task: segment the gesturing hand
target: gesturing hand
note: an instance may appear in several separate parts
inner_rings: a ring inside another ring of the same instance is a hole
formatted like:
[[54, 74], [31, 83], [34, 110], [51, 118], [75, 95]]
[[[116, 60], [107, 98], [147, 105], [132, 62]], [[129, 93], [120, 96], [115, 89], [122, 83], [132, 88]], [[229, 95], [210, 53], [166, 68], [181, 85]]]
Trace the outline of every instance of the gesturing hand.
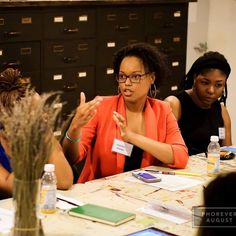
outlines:
[[88, 121], [92, 119], [96, 113], [98, 107], [103, 99], [101, 99], [103, 98], [98, 96], [96, 97], [92, 100], [88, 102], [86, 102], [86, 98], [84, 93], [82, 91], [80, 94], [80, 103], [76, 110], [76, 113], [74, 117], [71, 125], [73, 126], [73, 125], [77, 127], [78, 128], [82, 128], [86, 123], [87, 125]]
[[120, 114], [114, 111], [113, 114], [113, 118], [117, 125], [120, 131], [121, 136], [124, 141], [127, 142], [129, 141], [128, 135], [130, 131], [128, 127], [127, 126], [125, 118]]

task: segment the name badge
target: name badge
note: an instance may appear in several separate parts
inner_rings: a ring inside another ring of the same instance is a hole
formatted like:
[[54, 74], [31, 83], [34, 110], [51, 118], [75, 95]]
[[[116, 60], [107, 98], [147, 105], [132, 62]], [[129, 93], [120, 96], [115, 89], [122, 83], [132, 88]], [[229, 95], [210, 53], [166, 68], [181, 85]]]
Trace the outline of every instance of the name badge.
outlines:
[[112, 147], [112, 151], [115, 152], [122, 154], [126, 156], [130, 156], [133, 148], [133, 145], [117, 139], [114, 139], [113, 145]]
[[225, 128], [223, 127], [219, 127], [219, 139], [225, 139]]

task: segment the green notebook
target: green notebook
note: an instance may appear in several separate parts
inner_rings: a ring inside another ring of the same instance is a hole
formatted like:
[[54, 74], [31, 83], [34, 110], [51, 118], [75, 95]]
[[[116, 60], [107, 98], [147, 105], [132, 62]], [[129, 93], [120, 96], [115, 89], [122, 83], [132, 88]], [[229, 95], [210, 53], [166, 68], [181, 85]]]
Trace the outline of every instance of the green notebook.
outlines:
[[101, 206], [96, 205], [92, 204], [86, 204], [81, 206], [73, 208], [68, 211], [69, 215], [75, 216], [87, 219], [94, 221], [103, 223], [115, 226], [119, 225], [135, 218], [135, 214], [118, 210]]

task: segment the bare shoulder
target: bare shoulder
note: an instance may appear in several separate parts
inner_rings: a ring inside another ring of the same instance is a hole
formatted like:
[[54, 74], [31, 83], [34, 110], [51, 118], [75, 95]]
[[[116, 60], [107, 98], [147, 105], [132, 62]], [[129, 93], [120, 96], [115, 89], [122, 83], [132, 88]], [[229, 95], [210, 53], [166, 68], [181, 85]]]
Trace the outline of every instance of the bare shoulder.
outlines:
[[232, 145], [231, 128], [231, 121], [229, 113], [227, 109], [224, 105], [225, 104], [221, 104], [222, 117], [223, 119], [225, 130], [225, 139], [223, 141], [222, 145], [224, 145], [228, 146]]
[[163, 100], [167, 102], [172, 106], [172, 105], [176, 105], [180, 104], [180, 102], [178, 98], [172, 95], [167, 97]]
[[167, 97], [164, 100], [164, 101], [169, 103], [175, 116], [177, 120], [179, 120], [181, 116], [181, 104], [178, 98], [172, 95]]
[[225, 104], [221, 104], [221, 108], [223, 120], [227, 122], [228, 121], [230, 121], [230, 117], [229, 113], [227, 109], [224, 105]]

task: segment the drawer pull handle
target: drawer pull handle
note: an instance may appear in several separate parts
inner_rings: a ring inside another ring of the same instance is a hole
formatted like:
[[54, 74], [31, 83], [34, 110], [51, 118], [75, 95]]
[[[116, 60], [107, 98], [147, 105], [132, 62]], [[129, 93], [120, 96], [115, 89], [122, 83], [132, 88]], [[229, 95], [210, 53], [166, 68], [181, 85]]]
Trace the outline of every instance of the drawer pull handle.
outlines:
[[73, 84], [75, 85], [64, 85], [64, 91], [73, 91], [77, 89], [78, 88], [77, 84]]
[[8, 67], [16, 68], [20, 66], [20, 64], [21, 66], [20, 61], [15, 61], [17, 62], [4, 62], [2, 63], [3, 67], [7, 68]]
[[164, 48], [162, 51], [166, 54], [170, 54], [174, 52], [175, 51], [174, 48]]
[[174, 23], [168, 22], [170, 23], [166, 23], [164, 26], [164, 28], [173, 28], [174, 27]]
[[22, 35], [21, 34], [21, 32], [15, 31], [6, 32], [8, 31], [4, 32], [4, 35], [8, 37], [14, 37]]
[[79, 29], [77, 28], [64, 28], [64, 32], [67, 33], [78, 33]]
[[64, 57], [63, 59], [65, 63], [72, 63], [77, 61], [77, 57]]
[[129, 30], [129, 26], [127, 25], [125, 26], [119, 26], [115, 27], [117, 28], [117, 30], [121, 31], [125, 31]]

